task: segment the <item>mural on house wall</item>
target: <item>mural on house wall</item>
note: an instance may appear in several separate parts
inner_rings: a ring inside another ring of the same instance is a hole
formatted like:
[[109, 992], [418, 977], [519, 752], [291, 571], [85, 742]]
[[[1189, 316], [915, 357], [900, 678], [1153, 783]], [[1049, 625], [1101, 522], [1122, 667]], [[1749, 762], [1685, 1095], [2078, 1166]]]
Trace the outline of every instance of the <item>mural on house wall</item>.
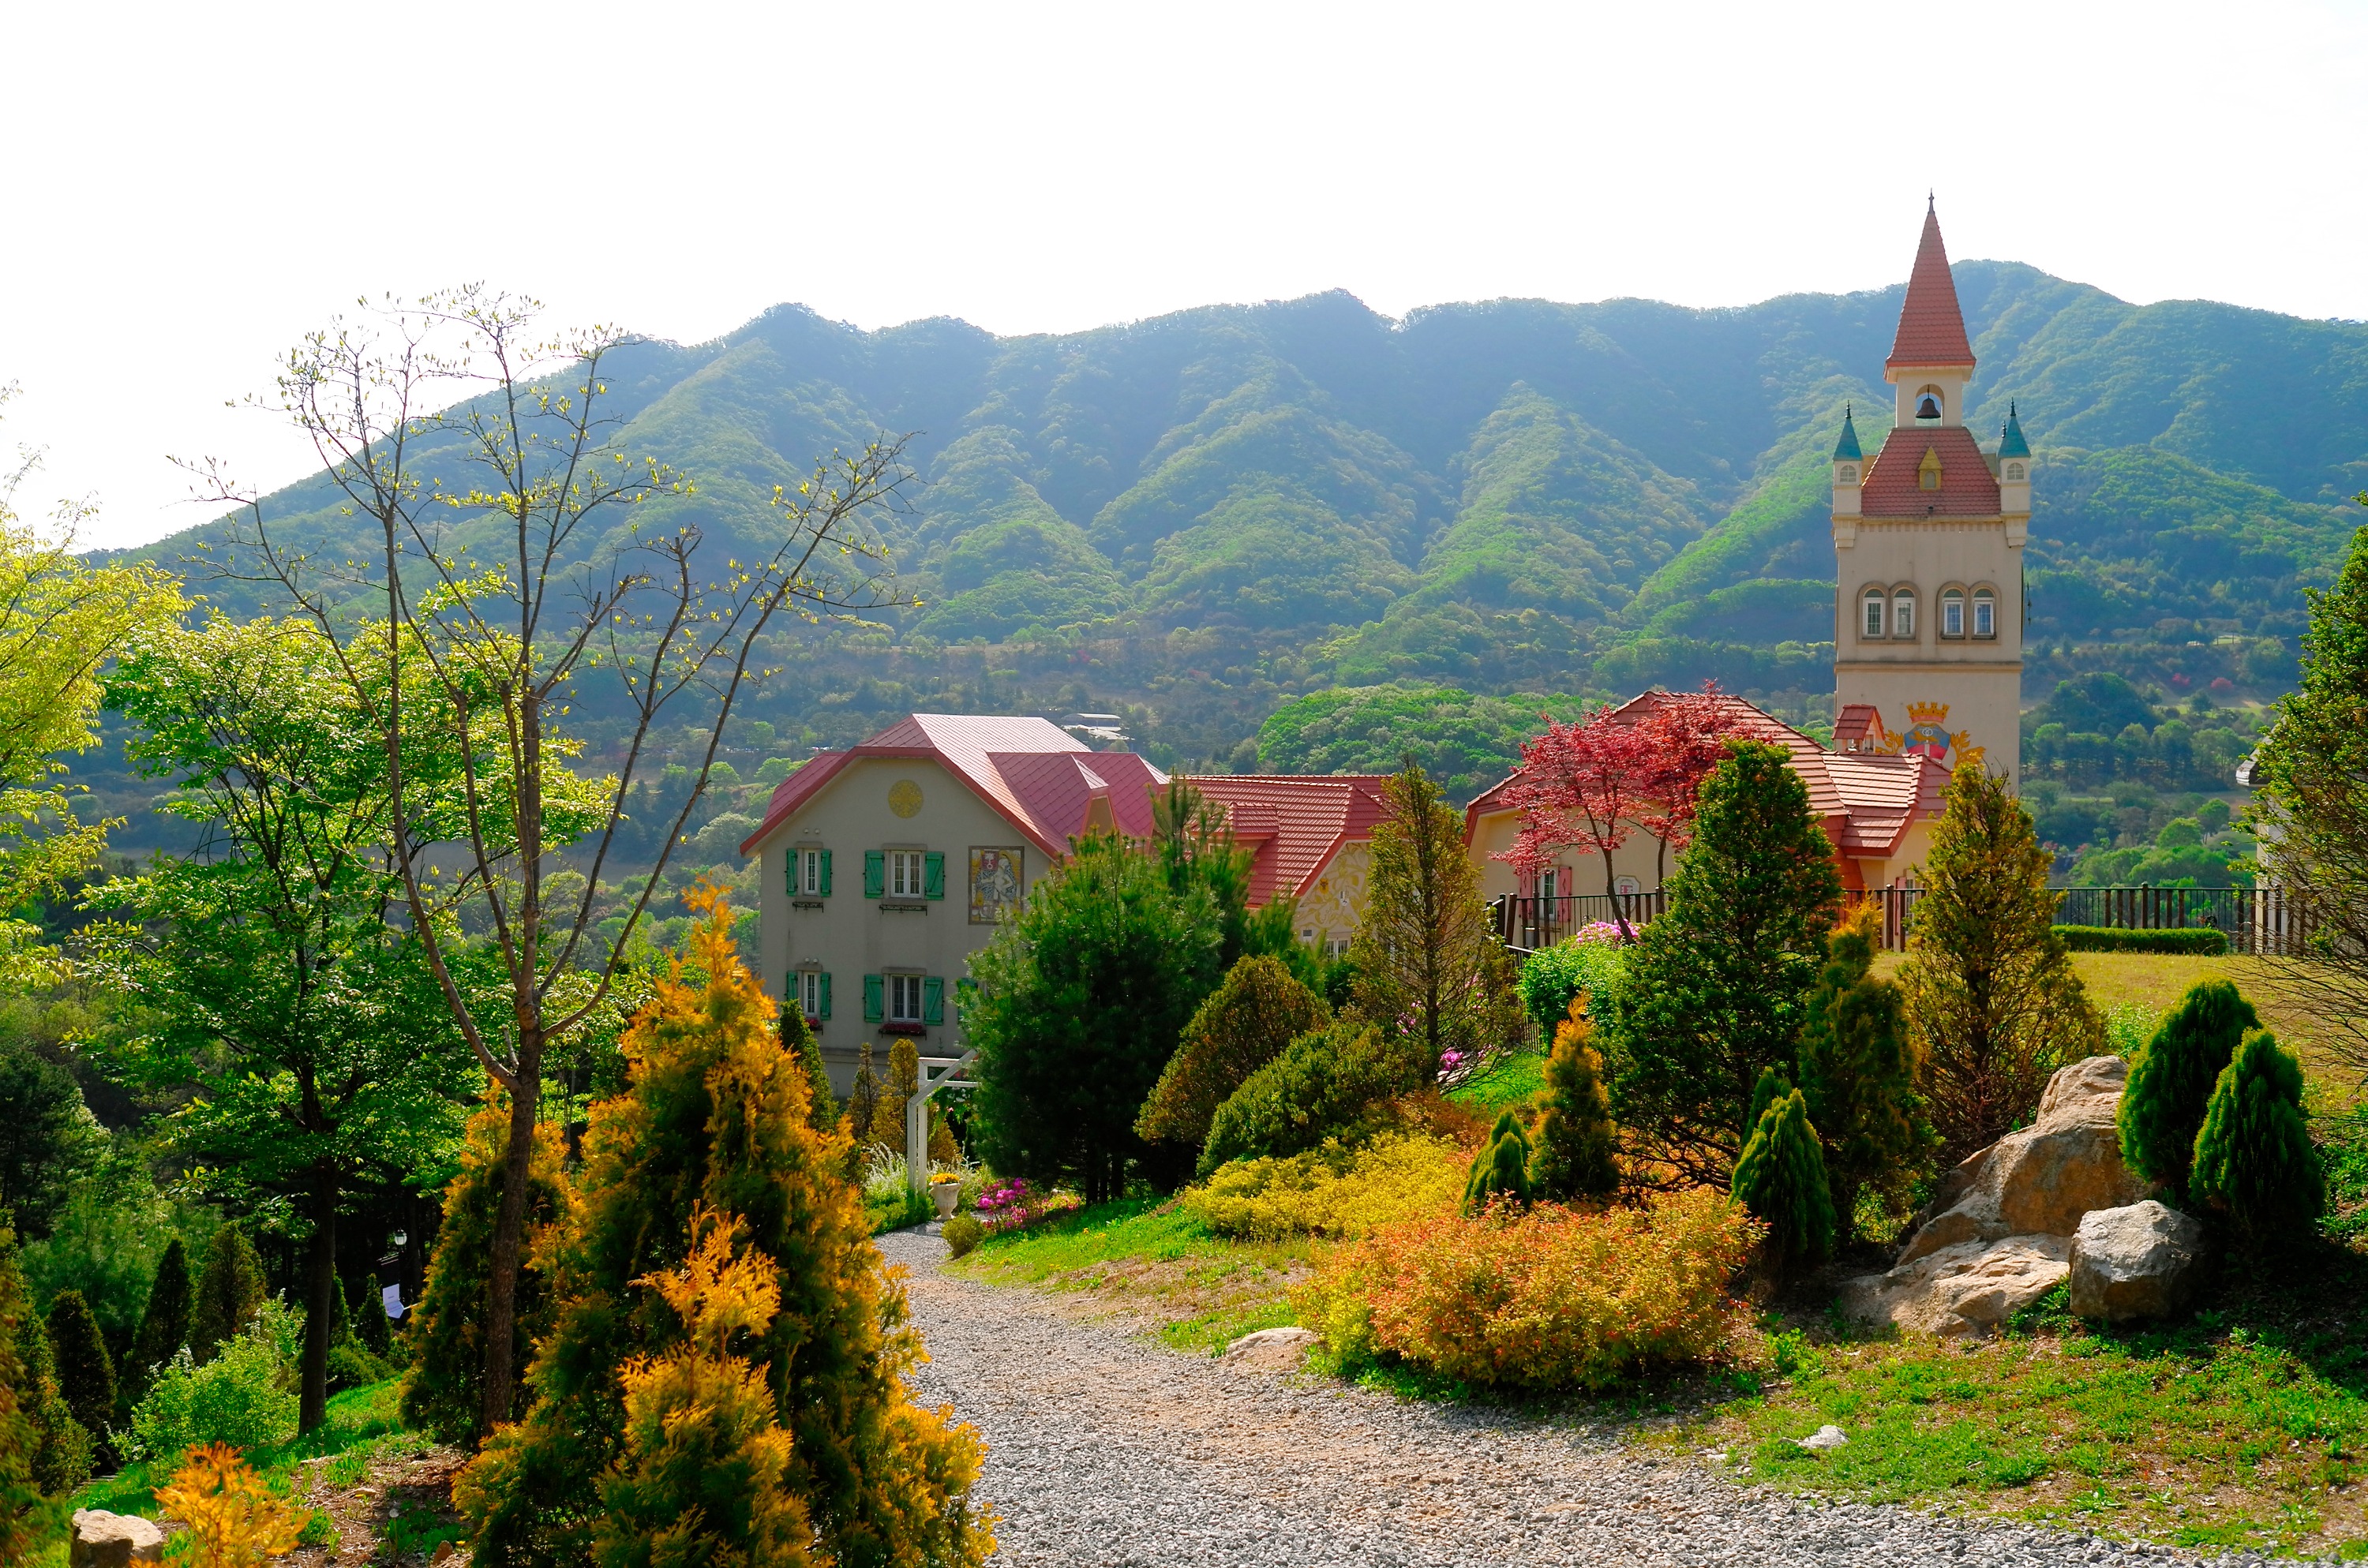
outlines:
[[1022, 869], [1022, 849], [1016, 847], [972, 846], [969, 852], [970, 923], [992, 926], [1006, 908], [1017, 911], [1023, 901], [1025, 885]]

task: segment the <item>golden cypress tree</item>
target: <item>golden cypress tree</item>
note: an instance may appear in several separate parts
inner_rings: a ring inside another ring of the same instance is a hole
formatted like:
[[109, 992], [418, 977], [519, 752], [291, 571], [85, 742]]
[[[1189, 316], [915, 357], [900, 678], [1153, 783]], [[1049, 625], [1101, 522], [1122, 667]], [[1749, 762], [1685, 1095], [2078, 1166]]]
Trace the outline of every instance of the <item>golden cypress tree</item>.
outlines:
[[1602, 1058], [1591, 1044], [1592, 1026], [1587, 1013], [1588, 995], [1582, 992], [1572, 998], [1567, 1016], [1556, 1028], [1553, 1051], [1545, 1068], [1546, 1085], [1541, 1096], [1542, 1110], [1531, 1156], [1530, 1177], [1537, 1197], [1559, 1199], [1608, 1198], [1618, 1189], [1620, 1176], [1615, 1159], [1617, 1131], [1611, 1112]]
[[917, 1045], [910, 1037], [898, 1037], [891, 1047], [889, 1070], [873, 1113], [870, 1142], [900, 1152], [905, 1148], [906, 1103], [919, 1091]]
[[[904, 1292], [881, 1264], [857, 1190], [842, 1177], [849, 1137], [810, 1124], [808, 1075], [780, 1043], [773, 1003], [738, 961], [723, 896], [703, 888], [691, 900], [704, 919], [624, 1039], [629, 1087], [592, 1109], [575, 1210], [552, 1247], [556, 1312], [529, 1377], [533, 1402], [520, 1422], [498, 1430], [456, 1484], [455, 1499], [478, 1529], [478, 1562], [492, 1563], [651, 1561], [766, 1562], [783, 1521], [803, 1508], [813, 1556], [849, 1563], [975, 1563], [992, 1551], [992, 1538], [971, 1498], [982, 1451], [974, 1431], [912, 1403], [903, 1379], [924, 1355], [918, 1335], [905, 1324]], [[789, 1448], [777, 1471], [764, 1455], [779, 1446], [739, 1402], [700, 1428], [700, 1443], [734, 1445], [736, 1473], [751, 1488], [728, 1519], [665, 1516], [666, 1499], [692, 1495], [699, 1478], [668, 1471], [651, 1440], [695, 1387], [721, 1390], [725, 1370], [712, 1346], [680, 1355], [700, 1330], [698, 1310], [668, 1299], [717, 1222], [732, 1227], [735, 1261], [769, 1275], [780, 1306], [762, 1330], [740, 1329], [734, 1351], [756, 1374]], [[725, 1535], [690, 1551], [686, 1529]], [[643, 1376], [673, 1357], [674, 1371]]]

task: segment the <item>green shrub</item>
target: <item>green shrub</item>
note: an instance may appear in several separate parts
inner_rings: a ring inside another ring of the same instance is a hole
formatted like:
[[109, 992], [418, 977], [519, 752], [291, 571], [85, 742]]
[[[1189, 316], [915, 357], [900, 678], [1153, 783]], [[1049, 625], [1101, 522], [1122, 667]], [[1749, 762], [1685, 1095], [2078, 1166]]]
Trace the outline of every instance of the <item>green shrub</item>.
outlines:
[[1384, 1040], [1378, 1027], [1338, 1018], [1328, 1028], [1293, 1039], [1281, 1056], [1258, 1070], [1217, 1109], [1198, 1165], [1203, 1177], [1229, 1160], [1293, 1154], [1320, 1146], [1330, 1138], [1348, 1143], [1376, 1127], [1383, 1103], [1418, 1085], [1412, 1053]]
[[1466, 1158], [1453, 1141], [1404, 1132], [1384, 1132], [1352, 1149], [1335, 1142], [1296, 1155], [1236, 1161], [1223, 1167], [1182, 1196], [1183, 1208], [1218, 1233], [1271, 1240], [1309, 1233], [1355, 1239], [1382, 1224], [1423, 1214], [1452, 1212], [1457, 1207], [1466, 1180]]
[[1552, 1041], [1562, 1021], [1569, 1016], [1572, 1001], [1583, 993], [1598, 999], [1607, 995], [1621, 973], [1624, 950], [1613, 941], [1580, 940], [1577, 936], [1531, 952], [1521, 964], [1517, 986], [1524, 1010], [1536, 1025], [1540, 1039]]
[[2122, 1152], [2129, 1168], [2169, 1190], [2174, 1202], [2185, 1203], [2196, 1142], [2215, 1085], [2248, 1031], [2260, 1027], [2257, 1013], [2229, 981], [2211, 978], [2193, 986], [2157, 1028], [2132, 1062], [2117, 1112]]
[[357, 1341], [350, 1340], [331, 1346], [327, 1355], [327, 1388], [333, 1392], [373, 1384], [392, 1378], [396, 1370], [383, 1359], [370, 1352]]
[[1620, 1178], [1615, 1158], [1617, 1131], [1611, 1115], [1602, 1059], [1590, 1043], [1591, 1027], [1575, 995], [1565, 1017], [1554, 1031], [1553, 1053], [1546, 1065], [1543, 1108], [1528, 1172], [1535, 1196], [1559, 1200], [1608, 1197], [1618, 1189]]
[[170, 1460], [193, 1445], [223, 1442], [246, 1450], [284, 1443], [296, 1435], [299, 1407], [295, 1388], [297, 1318], [276, 1300], [258, 1312], [244, 1333], [215, 1347], [214, 1355], [201, 1365], [186, 1347], [165, 1365], [131, 1416], [131, 1457]]
[[975, 1249], [985, 1235], [985, 1227], [973, 1216], [959, 1214], [945, 1221], [942, 1234], [951, 1257], [959, 1258]]
[[802, 1006], [793, 1001], [781, 1006], [779, 1024], [783, 1049], [800, 1063], [807, 1075], [809, 1089], [807, 1120], [817, 1131], [827, 1131], [836, 1125], [841, 1113], [834, 1096], [822, 1051], [804, 1017]]
[[1890, 1198], [1895, 1211], [1905, 1210], [1914, 1181], [1925, 1171], [1936, 1143], [1915, 1085], [1902, 988], [1872, 973], [1882, 939], [1882, 911], [1875, 903], [1861, 903], [1828, 937], [1827, 957], [1809, 1002], [1798, 1054], [1800, 1087], [1822, 1143], [1834, 1217], [1844, 1235], [1853, 1230], [1860, 1192], [1871, 1189]]
[[1781, 1278], [1822, 1262], [1830, 1253], [1835, 1220], [1829, 1184], [1816, 1132], [1809, 1120], [1804, 1096], [1795, 1088], [1769, 1103], [1736, 1164], [1732, 1195], [1769, 1227], [1763, 1253], [1772, 1272]]
[[2111, 952], [2219, 956], [2229, 951], [2226, 934], [2211, 927], [2149, 930], [2135, 930], [2110, 927], [2055, 926], [2054, 931], [2067, 951]]
[[60, 1393], [74, 1417], [96, 1442], [104, 1437], [114, 1418], [117, 1390], [113, 1363], [97, 1321], [80, 1292], [70, 1289], [56, 1295], [47, 1315], [47, 1327]]
[[2215, 1083], [2195, 1145], [2190, 1192], [2225, 1209], [2240, 1238], [2251, 1250], [2263, 1251], [2297, 1244], [2308, 1237], [2324, 1204], [2323, 1175], [2302, 1112], [2303, 1075], [2299, 1063], [2264, 1029], [2248, 1032]]
[[1206, 1142], [1216, 1110], [1256, 1072], [1282, 1054], [1292, 1040], [1329, 1022], [1329, 1007], [1273, 957], [1251, 956], [1236, 961], [1219, 986], [1201, 1005], [1183, 1031], [1176, 1051], [1140, 1109], [1134, 1131], [1144, 1140], [1200, 1147]]
[[1500, 1116], [1471, 1163], [1461, 1211], [1469, 1216], [1484, 1210], [1494, 1200], [1502, 1199], [1524, 1208], [1531, 1199], [1531, 1187], [1528, 1172], [1532, 1150], [1527, 1134], [1514, 1112], [1508, 1110]]
[[372, 1355], [383, 1359], [391, 1353], [391, 1326], [375, 1277], [365, 1276], [354, 1298], [350, 1322], [352, 1337]]

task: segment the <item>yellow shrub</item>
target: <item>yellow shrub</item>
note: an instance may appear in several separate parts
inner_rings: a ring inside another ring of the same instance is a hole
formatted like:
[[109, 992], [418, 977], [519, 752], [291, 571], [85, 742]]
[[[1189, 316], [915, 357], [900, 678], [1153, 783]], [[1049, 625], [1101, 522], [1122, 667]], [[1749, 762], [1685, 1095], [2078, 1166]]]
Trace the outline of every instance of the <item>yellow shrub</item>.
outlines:
[[1498, 1209], [1467, 1219], [1452, 1211], [1386, 1225], [1337, 1254], [1315, 1280], [1292, 1296], [1298, 1320], [1324, 1332], [1335, 1359], [1348, 1365], [1384, 1352], [1469, 1382], [1537, 1389], [1600, 1389], [1640, 1364], [1698, 1361], [1717, 1356], [1730, 1344], [1737, 1309], [1725, 1286], [1747, 1256], [1759, 1227], [1722, 1193], [1699, 1189], [1654, 1200], [1646, 1209], [1587, 1212], [1549, 1204], [1516, 1214]]
[[1219, 1233], [1266, 1240], [1307, 1233], [1354, 1239], [1392, 1221], [1453, 1211], [1461, 1199], [1470, 1155], [1451, 1140], [1390, 1132], [1350, 1151], [1334, 1143], [1300, 1155], [1244, 1160], [1219, 1168], [1207, 1182], [1188, 1190], [1183, 1199], [1186, 1209]]
[[306, 1515], [273, 1494], [231, 1445], [217, 1444], [189, 1449], [170, 1483], [155, 1493], [160, 1510], [167, 1517], [188, 1524], [198, 1568], [248, 1568], [293, 1550]]

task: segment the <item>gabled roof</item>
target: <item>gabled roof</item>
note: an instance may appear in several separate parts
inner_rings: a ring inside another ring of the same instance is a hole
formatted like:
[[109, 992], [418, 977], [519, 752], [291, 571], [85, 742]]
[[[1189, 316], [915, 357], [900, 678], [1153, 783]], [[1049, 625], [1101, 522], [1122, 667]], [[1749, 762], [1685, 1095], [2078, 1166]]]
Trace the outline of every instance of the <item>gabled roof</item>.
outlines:
[[1050, 856], [1065, 856], [1069, 839], [1081, 832], [1097, 801], [1106, 801], [1114, 826], [1130, 835], [1147, 836], [1152, 829], [1150, 792], [1167, 782], [1166, 776], [1134, 753], [1095, 753], [1075, 737], [1044, 719], [916, 713], [847, 751], [819, 753], [775, 788], [762, 824], [740, 846], [749, 856], [853, 761], [872, 756], [936, 761]]
[[[1991, 517], [1999, 515], [2002, 505], [1998, 484], [1971, 432], [1959, 426], [1906, 426], [1890, 431], [1877, 458], [1865, 472], [1861, 501], [1861, 516], [1871, 518]], [[1941, 468], [1941, 489], [1931, 492], [1921, 489], [1918, 471], [1928, 450], [1937, 455]]]
[[1235, 838], [1253, 853], [1249, 903], [1260, 907], [1278, 895], [1304, 896], [1346, 845], [1365, 841], [1383, 812], [1382, 790], [1388, 775], [1332, 775], [1312, 776], [1232, 775], [1192, 777], [1189, 782], [1206, 799], [1224, 805]]
[[1975, 361], [1967, 335], [1936, 215], [1928, 203], [1928, 212], [1886, 369], [1975, 367]]

